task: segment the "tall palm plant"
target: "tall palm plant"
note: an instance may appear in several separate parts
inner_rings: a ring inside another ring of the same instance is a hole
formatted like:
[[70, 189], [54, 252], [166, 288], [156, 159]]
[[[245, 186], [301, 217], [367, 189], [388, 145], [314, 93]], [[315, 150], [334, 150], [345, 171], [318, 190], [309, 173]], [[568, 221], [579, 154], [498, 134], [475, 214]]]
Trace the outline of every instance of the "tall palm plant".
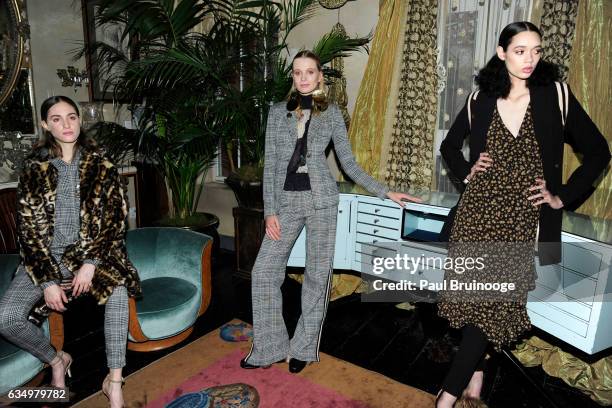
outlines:
[[[233, 122], [234, 139], [240, 141], [242, 162], [256, 167], [260, 171], [250, 171], [254, 175], [260, 175], [263, 167], [265, 134], [269, 109], [272, 104], [283, 100], [287, 97], [291, 87], [291, 61], [287, 60], [290, 53], [288, 38], [294, 29], [314, 16], [318, 6], [317, 0], [284, 0], [282, 1], [262, 1], [262, 5], [258, 10], [256, 22], [257, 41], [250, 44], [249, 53], [250, 70], [241, 70], [241, 76], [247, 80], [241, 96], [249, 100], [253, 111], [250, 116], [250, 122], [245, 126], [240, 122]], [[323, 66], [335, 58], [349, 56], [351, 52], [363, 50], [367, 51], [367, 45], [372, 36], [348, 38], [339, 34], [328, 33], [310, 48], [320, 57]], [[340, 72], [324, 66], [324, 75], [327, 79], [341, 76]]]
[[[287, 38], [293, 29], [314, 15], [317, 0], [104, 0], [99, 11], [97, 24], [119, 23], [126, 27], [116, 44], [96, 43], [81, 51], [81, 55], [88, 52], [99, 57], [94, 61], [116, 96], [132, 105], [142, 105], [138, 130], [137, 157], [156, 164], [165, 176], [172, 194], [175, 216], [186, 217], [194, 212], [201, 192], [203, 174], [213, 164], [220, 140], [240, 144], [243, 161], [262, 165], [266, 123], [269, 106], [287, 95], [291, 85], [290, 66], [287, 60]], [[314, 47], [324, 64], [334, 58], [365, 47], [370, 38], [347, 39], [330, 34], [323, 37]], [[129, 42], [139, 58], [127, 55], [121, 44]], [[330, 70], [325, 70], [326, 75], [338, 75]]]
[[[97, 56], [95, 64], [117, 98], [135, 105], [141, 104], [135, 157], [156, 165], [163, 175], [172, 194], [174, 215], [180, 218], [186, 218], [195, 212], [203, 184], [203, 177], [214, 161], [219, 143], [223, 135], [226, 120], [220, 112], [216, 101], [224, 99], [222, 90], [235, 76], [236, 59], [225, 45], [237, 41], [231, 38], [216, 38], [208, 33], [199, 33], [194, 29], [199, 25], [226, 16], [236, 2], [228, 0], [199, 1], [195, 0], [107, 0], [101, 4], [96, 24], [101, 25], [109, 23], [122, 24], [125, 28], [115, 44], [95, 43], [79, 52]], [[244, 14], [234, 12], [236, 24], [248, 24], [249, 15], [243, 7]], [[126, 54], [123, 42], [129, 42], [139, 58]], [[122, 132], [105, 132], [107, 143], [114, 134], [120, 137]], [[126, 146], [125, 141], [116, 138], [115, 145]]]

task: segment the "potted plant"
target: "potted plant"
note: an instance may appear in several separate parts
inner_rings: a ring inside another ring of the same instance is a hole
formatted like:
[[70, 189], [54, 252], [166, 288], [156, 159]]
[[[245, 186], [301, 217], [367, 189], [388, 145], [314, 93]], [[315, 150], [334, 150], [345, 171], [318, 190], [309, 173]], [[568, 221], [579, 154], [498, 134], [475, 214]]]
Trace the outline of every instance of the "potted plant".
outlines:
[[[140, 106], [142, 113], [138, 126], [137, 158], [154, 164], [165, 177], [173, 199], [174, 217], [185, 220], [194, 213], [202, 186], [202, 176], [210, 166], [220, 140], [229, 148], [239, 146], [243, 168], [233, 165], [233, 174], [228, 180], [241, 204], [261, 208], [261, 177], [263, 166], [266, 122], [270, 105], [285, 98], [291, 86], [287, 39], [293, 29], [311, 17], [318, 6], [317, 0], [179, 0], [106, 0], [101, 5], [97, 24], [120, 23], [126, 27], [117, 44], [129, 41], [139, 58], [128, 58], [120, 45], [94, 44], [82, 51], [99, 56], [94, 60], [118, 99]], [[334, 34], [327, 34], [313, 48], [324, 63], [355, 50], [365, 49], [370, 37], [353, 39]], [[325, 75], [338, 76], [338, 72], [325, 68]], [[240, 193], [245, 186], [249, 189], [246, 195]], [[260, 214], [255, 222], [262, 223]], [[195, 26], [207, 28], [197, 31]]]
[[[106, 83], [118, 100], [127, 101], [130, 108], [139, 108], [138, 128], [129, 145], [137, 161], [153, 164], [164, 177], [172, 198], [172, 210], [169, 218], [162, 221], [165, 225], [196, 226], [203, 217], [197, 214], [197, 203], [202, 191], [204, 175], [214, 162], [219, 143], [234, 115], [226, 106], [232, 102], [233, 89], [240, 38], [234, 38], [233, 25], [246, 27], [250, 24], [246, 4], [253, 3], [240, 0], [215, 0], [204, 2], [197, 0], [108, 0], [101, 3], [96, 24], [101, 25], [112, 23], [123, 25], [125, 29], [116, 44], [94, 43], [82, 49], [75, 58], [89, 52], [100, 76], [106, 77]], [[103, 132], [104, 143], [117, 153], [126, 147], [125, 132], [117, 132]], [[193, 28], [206, 21], [212, 24], [212, 28], [204, 33], [195, 32]], [[123, 45], [126, 40], [133, 46], [128, 57]], [[241, 12], [236, 13], [229, 8], [239, 6]]]

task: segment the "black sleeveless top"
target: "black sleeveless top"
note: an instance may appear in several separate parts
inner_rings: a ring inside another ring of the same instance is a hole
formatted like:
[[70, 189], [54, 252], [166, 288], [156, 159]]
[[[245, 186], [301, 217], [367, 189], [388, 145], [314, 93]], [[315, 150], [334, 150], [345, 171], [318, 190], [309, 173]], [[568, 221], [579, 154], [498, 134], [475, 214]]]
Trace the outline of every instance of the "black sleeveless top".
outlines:
[[[284, 185], [284, 191], [306, 191], [311, 189], [310, 180], [308, 172], [302, 169], [299, 173], [298, 169], [306, 165], [307, 145], [307, 139], [310, 120], [310, 116], [305, 125], [303, 137], [298, 137], [295, 144], [294, 151], [287, 167], [287, 173]], [[312, 95], [299, 95], [299, 105], [302, 110], [312, 110]], [[288, 104], [288, 109], [290, 108], [291, 100]]]

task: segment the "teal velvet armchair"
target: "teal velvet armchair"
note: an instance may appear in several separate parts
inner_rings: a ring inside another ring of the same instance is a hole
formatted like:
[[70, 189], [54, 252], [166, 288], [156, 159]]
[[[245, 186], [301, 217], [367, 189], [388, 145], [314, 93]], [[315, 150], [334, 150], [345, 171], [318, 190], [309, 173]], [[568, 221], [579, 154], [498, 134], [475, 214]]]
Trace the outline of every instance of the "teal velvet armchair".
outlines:
[[130, 298], [130, 316], [128, 349], [135, 351], [151, 351], [166, 348], [178, 343], [188, 337], [197, 318], [205, 312], [211, 301], [211, 258], [212, 238], [203, 234], [179, 228], [140, 228], [127, 232], [127, 248], [130, 259], [138, 271], [141, 281], [143, 295], [141, 299]]
[[[5, 393], [10, 389], [27, 383], [34, 378], [30, 385], [36, 385], [42, 381], [42, 376], [37, 376], [46, 367], [40, 360], [6, 340], [0, 336], [0, 395]], [[2, 254], [0, 257], [0, 295], [1, 297], [8, 288], [19, 262], [19, 255], [13, 254]], [[63, 345], [63, 321], [61, 315], [54, 312], [49, 317], [42, 326], [46, 334], [50, 336], [52, 345], [59, 351]]]

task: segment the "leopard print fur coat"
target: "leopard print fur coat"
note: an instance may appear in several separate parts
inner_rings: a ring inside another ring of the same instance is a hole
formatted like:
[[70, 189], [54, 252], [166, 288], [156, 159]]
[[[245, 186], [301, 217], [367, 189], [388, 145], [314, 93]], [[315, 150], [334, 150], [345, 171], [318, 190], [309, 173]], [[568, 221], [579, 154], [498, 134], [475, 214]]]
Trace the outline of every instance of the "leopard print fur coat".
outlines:
[[[128, 208], [125, 189], [117, 168], [99, 153], [93, 150], [82, 148], [79, 167], [80, 181], [80, 221], [79, 240], [66, 248], [62, 261], [71, 272], [76, 273], [85, 259], [97, 260], [98, 264], [95, 271], [90, 291], [100, 304], [104, 304], [116, 286], [122, 285], [126, 287], [130, 296], [139, 296], [141, 292], [139, 277], [135, 268], [128, 258], [125, 242], [127, 212]], [[41, 148], [34, 152], [25, 160], [18, 188], [18, 236], [22, 261], [26, 271], [36, 285], [52, 280], [62, 280], [59, 265], [51, 255], [50, 248], [54, 231], [54, 216], [56, 192], [58, 177], [57, 170], [52, 164], [45, 148]]]

